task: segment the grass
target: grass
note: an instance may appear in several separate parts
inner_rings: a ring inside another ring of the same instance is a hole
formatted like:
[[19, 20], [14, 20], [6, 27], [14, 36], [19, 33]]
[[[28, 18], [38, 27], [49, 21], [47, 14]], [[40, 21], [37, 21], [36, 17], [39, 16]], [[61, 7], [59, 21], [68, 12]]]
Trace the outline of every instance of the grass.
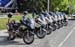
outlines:
[[[6, 24], [8, 20], [8, 18], [1, 18], [0, 21], [0, 30], [6, 29]], [[20, 20], [22, 16], [13, 16], [12, 19], [19, 20]]]
[[[8, 18], [1, 18], [0, 21], [0, 30], [2, 30], [6, 29], [6, 24], [8, 20]], [[13, 16], [12, 19], [19, 20], [23, 17], [21, 16]], [[32, 17], [32, 15], [30, 13], [28, 17]], [[35, 15], [35, 17], [36, 17], [36, 16]]]

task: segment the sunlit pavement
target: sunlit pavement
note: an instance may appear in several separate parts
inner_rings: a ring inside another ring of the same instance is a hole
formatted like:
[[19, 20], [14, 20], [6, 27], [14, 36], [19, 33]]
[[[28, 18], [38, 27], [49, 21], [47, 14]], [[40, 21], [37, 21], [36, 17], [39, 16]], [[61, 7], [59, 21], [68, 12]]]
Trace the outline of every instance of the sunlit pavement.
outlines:
[[52, 34], [48, 35], [46, 35], [46, 37], [42, 39], [38, 39], [35, 35], [35, 39], [34, 42], [30, 45], [25, 44], [22, 39], [18, 39], [18, 38], [12, 41], [7, 41], [6, 39], [8, 35], [6, 31], [0, 31], [0, 47], [75, 47], [75, 21], [74, 20], [70, 20], [68, 26], [65, 26], [61, 28], [56, 30], [57, 31], [52, 32]]

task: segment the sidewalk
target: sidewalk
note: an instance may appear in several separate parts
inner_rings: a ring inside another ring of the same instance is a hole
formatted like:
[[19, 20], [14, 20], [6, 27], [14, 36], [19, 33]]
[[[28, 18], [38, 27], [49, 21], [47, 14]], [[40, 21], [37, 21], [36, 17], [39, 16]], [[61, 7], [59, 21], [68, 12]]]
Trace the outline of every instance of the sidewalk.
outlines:
[[4, 29], [6, 30], [0, 30], [0, 32], [6, 32], [8, 30]]
[[0, 30], [0, 36], [7, 36], [7, 32], [6, 34], [7, 30]]
[[0, 15], [0, 18], [7, 18], [7, 15]]

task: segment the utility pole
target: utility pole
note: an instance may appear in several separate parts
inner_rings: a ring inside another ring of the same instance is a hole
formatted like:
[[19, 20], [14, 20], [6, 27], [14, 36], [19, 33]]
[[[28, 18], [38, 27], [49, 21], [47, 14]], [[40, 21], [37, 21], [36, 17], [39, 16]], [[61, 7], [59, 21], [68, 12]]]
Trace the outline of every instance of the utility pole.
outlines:
[[34, 19], [35, 14], [33, 13], [35, 13], [34, 10], [35, 9], [34, 6], [34, 1], [36, 0], [32, 0], [32, 15]]
[[49, 3], [50, 5], [50, 0], [47, 0], [47, 4], [48, 2], [47, 6], [47, 10], [49, 13], [49, 7], [50, 9]]

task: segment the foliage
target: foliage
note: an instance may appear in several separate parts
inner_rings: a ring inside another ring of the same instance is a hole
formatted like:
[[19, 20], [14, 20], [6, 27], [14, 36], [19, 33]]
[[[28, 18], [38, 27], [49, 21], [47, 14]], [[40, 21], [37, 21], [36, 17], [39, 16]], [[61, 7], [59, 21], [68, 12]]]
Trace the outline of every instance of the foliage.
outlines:
[[[39, 12], [43, 9], [47, 10], [47, 0], [17, 0], [19, 1], [18, 6], [20, 9], [19, 10], [23, 11], [28, 9], [29, 11], [30, 9], [31, 13], [33, 8], [34, 10]], [[50, 11], [60, 11], [69, 12], [69, 9], [72, 13], [73, 12], [75, 11], [75, 0], [50, 0]], [[72, 7], [71, 8], [71, 6], [72, 6]]]
[[[6, 24], [8, 20], [8, 18], [0, 18], [0, 30], [6, 29]], [[19, 20], [20, 20], [22, 16], [13, 16], [12, 19]]]

